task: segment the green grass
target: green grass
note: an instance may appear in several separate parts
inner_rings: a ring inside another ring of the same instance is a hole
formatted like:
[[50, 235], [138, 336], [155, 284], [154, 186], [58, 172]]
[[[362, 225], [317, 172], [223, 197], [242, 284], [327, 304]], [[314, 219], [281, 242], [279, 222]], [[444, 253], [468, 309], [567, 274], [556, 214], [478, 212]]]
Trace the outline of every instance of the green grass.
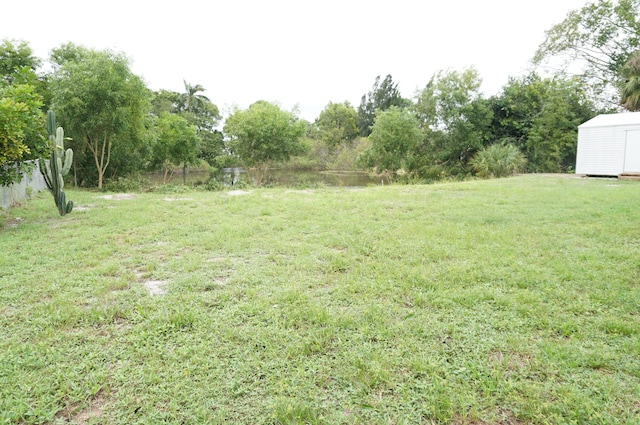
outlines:
[[[124, 424], [175, 423], [316, 424], [587, 424], [640, 424], [640, 184], [622, 181], [526, 176], [508, 179], [433, 185], [311, 190], [255, 189], [238, 197], [225, 193], [136, 194], [134, 199], [108, 200], [97, 193], [69, 190], [67, 194], [80, 208], [61, 218], [47, 192], [0, 217], [0, 423], [91, 423]], [[144, 283], [162, 282], [166, 294], [150, 295]]]

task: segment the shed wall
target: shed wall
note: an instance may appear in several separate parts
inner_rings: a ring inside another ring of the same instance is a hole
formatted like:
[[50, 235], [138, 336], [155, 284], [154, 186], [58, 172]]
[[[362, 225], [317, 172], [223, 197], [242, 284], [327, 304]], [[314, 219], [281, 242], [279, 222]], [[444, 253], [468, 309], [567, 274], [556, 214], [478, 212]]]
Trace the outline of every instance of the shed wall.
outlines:
[[630, 130], [640, 130], [640, 125], [622, 126], [614, 126], [592, 127], [578, 128], [578, 142], [576, 160], [576, 173], [590, 175], [609, 175], [614, 176], [623, 173], [624, 167], [626, 132]]

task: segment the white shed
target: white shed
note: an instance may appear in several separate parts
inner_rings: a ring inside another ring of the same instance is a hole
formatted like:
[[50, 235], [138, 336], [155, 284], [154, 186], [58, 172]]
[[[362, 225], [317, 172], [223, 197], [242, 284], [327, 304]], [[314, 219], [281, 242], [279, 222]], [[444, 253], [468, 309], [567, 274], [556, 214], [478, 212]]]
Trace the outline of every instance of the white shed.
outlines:
[[578, 127], [578, 140], [576, 162], [576, 174], [600, 176], [617, 176], [623, 174], [640, 174], [640, 112], [626, 112], [628, 113], [607, 114], [599, 115], [584, 123]]

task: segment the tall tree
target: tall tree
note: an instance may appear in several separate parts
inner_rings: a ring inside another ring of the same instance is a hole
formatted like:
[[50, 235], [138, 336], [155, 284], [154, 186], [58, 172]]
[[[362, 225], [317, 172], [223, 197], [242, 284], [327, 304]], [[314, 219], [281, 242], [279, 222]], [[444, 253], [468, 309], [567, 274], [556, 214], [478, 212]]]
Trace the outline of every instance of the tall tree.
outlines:
[[558, 172], [565, 171], [575, 166], [575, 158], [577, 138], [577, 126], [594, 116], [595, 107], [588, 97], [580, 80], [560, 77], [542, 78], [534, 72], [524, 77], [510, 79], [500, 95], [493, 97], [489, 100], [494, 114], [492, 125], [493, 139], [501, 143], [514, 144], [528, 159], [528, 170], [536, 172]]
[[42, 97], [36, 93], [32, 85], [20, 84], [12, 85], [0, 84], [0, 186], [20, 181], [22, 177], [21, 170], [25, 161], [36, 159], [44, 155], [47, 149], [44, 127], [44, 115], [40, 109], [42, 105]]
[[[195, 163], [198, 159], [199, 143], [200, 141], [195, 126], [191, 125], [186, 119], [178, 115], [163, 112], [158, 119], [154, 127], [155, 131], [155, 137], [152, 150], [153, 151], [152, 158], [154, 165], [163, 169], [163, 182], [167, 183], [173, 173], [174, 167], [182, 165]], [[183, 173], [183, 184], [185, 178]]]
[[[134, 148], [144, 139], [145, 119], [149, 110], [148, 100], [149, 92], [142, 80], [131, 72], [128, 59], [124, 55], [106, 50], [96, 51], [69, 44], [53, 51], [52, 60], [58, 60], [51, 84], [55, 101], [54, 107], [65, 129], [76, 142], [82, 144], [89, 152], [95, 166], [98, 188], [102, 188], [105, 173], [111, 162], [111, 156], [116, 143], [122, 149], [126, 145], [131, 148], [125, 153], [132, 156], [136, 153]], [[125, 150], [118, 149], [123, 155]]]
[[377, 111], [383, 111], [393, 106], [402, 107], [409, 106], [409, 101], [401, 97], [398, 87], [398, 83], [393, 84], [392, 75], [387, 75], [384, 80], [380, 84], [380, 76], [377, 76], [370, 92], [362, 96], [360, 105], [358, 109], [358, 128], [361, 136], [365, 137], [369, 135], [375, 119]]
[[375, 167], [379, 173], [385, 173], [390, 180], [398, 170], [409, 168], [411, 161], [411, 156], [423, 137], [419, 124], [414, 115], [407, 109], [393, 106], [383, 111], [379, 111], [369, 137], [371, 148], [363, 154], [361, 161], [368, 167]]
[[211, 103], [210, 102], [209, 98], [200, 93], [206, 91], [202, 85], [198, 84], [193, 85], [183, 80], [185, 88], [185, 92], [180, 95], [179, 99], [180, 103], [179, 110], [183, 110], [189, 112], [193, 112], [204, 107], [207, 103]]
[[26, 161], [37, 159], [44, 155], [47, 149], [44, 127], [44, 115], [41, 109], [45, 103], [40, 89], [42, 85], [35, 73], [41, 61], [32, 54], [32, 50], [25, 41], [3, 40], [0, 44], [0, 185], [6, 185], [22, 180], [21, 170]]
[[35, 75], [36, 71], [41, 64], [41, 60], [33, 55], [32, 50], [26, 41], [9, 40], [5, 39], [0, 44], [0, 77], [18, 83], [17, 78], [26, 71], [29, 71]]
[[221, 133], [216, 129], [219, 123], [221, 118], [218, 107], [207, 97], [200, 93], [204, 92], [205, 88], [199, 84], [192, 85], [184, 81], [185, 91], [178, 96], [175, 112], [180, 114], [196, 127], [199, 136], [201, 140], [201, 147], [200, 158], [206, 160], [210, 165], [214, 165], [217, 159], [223, 152], [224, 147]]
[[421, 126], [426, 131], [434, 163], [445, 164], [454, 173], [466, 172], [467, 163], [471, 156], [488, 142], [490, 134], [489, 132], [492, 114], [488, 104], [480, 92], [481, 80], [477, 70], [470, 68], [461, 72], [455, 71], [440, 71], [434, 75], [424, 89], [417, 93], [415, 101], [414, 110]]
[[626, 109], [630, 111], [640, 111], [640, 50], [637, 50], [625, 64], [621, 71], [622, 76], [621, 87], [621, 97], [620, 104]]
[[330, 149], [334, 149], [341, 144], [352, 141], [358, 136], [357, 119], [357, 114], [353, 106], [347, 100], [343, 103], [336, 103], [330, 102], [320, 114], [315, 123], [318, 132], [318, 136]]
[[235, 155], [239, 158], [247, 172], [251, 175], [256, 184], [260, 185], [268, 169], [273, 163], [287, 161], [293, 155], [300, 153], [303, 149], [301, 138], [307, 130], [306, 124], [302, 121], [292, 112], [283, 111], [278, 106], [265, 101], [257, 101], [244, 110], [236, 109], [227, 119], [224, 126], [224, 132], [228, 139], [227, 145]]
[[604, 104], [618, 103], [613, 100], [616, 96], [617, 91], [615, 87], [622, 68], [633, 52], [640, 47], [640, 0], [593, 0], [580, 9], [569, 12], [564, 20], [547, 31], [545, 41], [539, 46], [534, 57], [534, 63], [538, 64], [555, 63], [550, 61], [560, 59], [561, 70], [566, 71], [571, 65], [584, 64], [583, 76], [595, 90], [594, 95]]

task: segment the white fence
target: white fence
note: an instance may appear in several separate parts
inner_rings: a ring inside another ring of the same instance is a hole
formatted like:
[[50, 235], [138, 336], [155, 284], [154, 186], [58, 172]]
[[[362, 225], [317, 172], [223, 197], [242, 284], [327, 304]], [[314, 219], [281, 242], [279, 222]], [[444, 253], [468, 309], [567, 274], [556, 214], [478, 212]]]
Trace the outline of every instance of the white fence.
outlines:
[[29, 172], [23, 173], [23, 179], [18, 183], [16, 183], [9, 186], [0, 186], [0, 209], [7, 209], [20, 200], [27, 197], [27, 193], [34, 194], [42, 190], [46, 189], [46, 185], [44, 179], [39, 170], [37, 165]]

